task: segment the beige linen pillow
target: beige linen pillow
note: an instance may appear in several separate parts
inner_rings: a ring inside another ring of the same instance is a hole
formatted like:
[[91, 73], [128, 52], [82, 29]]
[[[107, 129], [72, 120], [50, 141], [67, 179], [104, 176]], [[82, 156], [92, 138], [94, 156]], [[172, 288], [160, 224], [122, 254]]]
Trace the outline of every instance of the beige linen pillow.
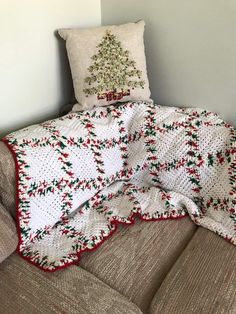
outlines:
[[140, 20], [139, 22], [120, 25], [104, 26], [96, 28], [84, 29], [65, 29], [59, 30], [59, 34], [66, 42], [66, 46], [72, 74], [75, 93], [75, 96], [79, 104], [78, 109], [84, 110], [99, 106], [104, 106], [118, 102], [133, 101], [150, 101], [150, 91], [146, 68], [146, 62], [143, 37], [145, 22]]

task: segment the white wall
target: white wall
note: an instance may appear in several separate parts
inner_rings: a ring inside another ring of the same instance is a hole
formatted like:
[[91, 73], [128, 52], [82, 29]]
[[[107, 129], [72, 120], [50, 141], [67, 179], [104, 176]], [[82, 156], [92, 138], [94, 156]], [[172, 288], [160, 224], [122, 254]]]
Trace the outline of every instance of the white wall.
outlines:
[[152, 96], [157, 103], [169, 105], [186, 105], [202, 107], [220, 113], [222, 117], [236, 126], [236, 0], [230, 0], [118, 0], [101, 0], [102, 8], [102, 25], [120, 23], [144, 19], [147, 23], [145, 36], [148, 65], [148, 72], [151, 83]]
[[[204, 107], [219, 113], [228, 121], [236, 124], [236, 38], [235, 34], [236, 24], [236, 0], [135, 0], [101, 0], [102, 8], [102, 24], [109, 24], [133, 21], [142, 18], [147, 22], [145, 37], [148, 66], [148, 72], [151, 83], [152, 95], [156, 102], [168, 105], [187, 105]], [[100, 25], [101, 21], [101, 13], [100, 0], [0, 0], [0, 136], [9, 131], [55, 115], [61, 106], [69, 102], [73, 93], [69, 67], [63, 42], [56, 37], [55, 30], [61, 27], [89, 26]]]
[[101, 21], [101, 15], [100, 0], [0, 0], [0, 135], [14, 129], [21, 127], [34, 121], [38, 121], [43, 120], [58, 113], [59, 107], [71, 100], [72, 92], [73, 94], [69, 68], [63, 42], [58, 39], [55, 34], [55, 30], [62, 27], [91, 26], [100, 25]]

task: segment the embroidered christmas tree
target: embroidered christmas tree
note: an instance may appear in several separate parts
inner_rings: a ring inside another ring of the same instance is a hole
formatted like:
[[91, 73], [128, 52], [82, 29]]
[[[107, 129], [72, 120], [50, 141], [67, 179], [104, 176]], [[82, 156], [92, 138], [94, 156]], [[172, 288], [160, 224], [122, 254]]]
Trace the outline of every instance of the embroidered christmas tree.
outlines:
[[129, 51], [123, 49], [120, 41], [110, 31], [106, 31], [106, 33], [97, 47], [99, 52], [91, 57], [93, 63], [88, 69], [90, 76], [86, 77], [84, 82], [88, 84], [88, 87], [83, 90], [86, 95], [93, 95], [97, 94], [97, 99], [105, 99], [108, 101], [119, 101], [124, 97], [130, 95], [130, 89], [140, 88], [144, 88], [145, 81], [141, 79], [142, 73], [136, 66], [136, 62], [129, 58]]

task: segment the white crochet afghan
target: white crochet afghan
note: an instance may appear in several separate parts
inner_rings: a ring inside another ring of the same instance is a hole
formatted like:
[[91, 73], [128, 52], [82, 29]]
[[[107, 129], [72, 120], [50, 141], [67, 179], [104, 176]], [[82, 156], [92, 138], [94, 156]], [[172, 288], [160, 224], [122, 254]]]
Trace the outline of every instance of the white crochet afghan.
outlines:
[[211, 112], [198, 109], [183, 109], [171, 107], [163, 107], [142, 102], [128, 103], [81, 112], [72, 112], [63, 117], [10, 134], [4, 140], [14, 153], [18, 177], [18, 210], [19, 240], [18, 251], [21, 256], [44, 270], [52, 271], [78, 262], [80, 253], [95, 248], [114, 232], [118, 223], [133, 224], [135, 214], [144, 220], [155, 220], [184, 217], [188, 214], [195, 223], [215, 232], [236, 245], [236, 130]]

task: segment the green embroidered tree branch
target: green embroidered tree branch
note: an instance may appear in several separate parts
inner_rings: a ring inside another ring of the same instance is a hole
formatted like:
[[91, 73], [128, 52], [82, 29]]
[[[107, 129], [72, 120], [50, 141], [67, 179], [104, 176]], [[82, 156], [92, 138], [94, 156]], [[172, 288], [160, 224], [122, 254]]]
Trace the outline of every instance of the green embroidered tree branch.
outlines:
[[[142, 72], [136, 68], [136, 61], [129, 59], [129, 51], [122, 48], [121, 43], [117, 40], [116, 36], [109, 31], [107, 31], [101, 42], [97, 47], [99, 49], [97, 54], [92, 56], [93, 63], [88, 69], [90, 76], [86, 77], [84, 81], [88, 84], [89, 87], [83, 90], [85, 94], [90, 95], [98, 94], [98, 99], [107, 97], [108, 91], [113, 96], [109, 96], [114, 100], [114, 92], [120, 100], [124, 96], [129, 95], [130, 89], [138, 88], [139, 87], [144, 88], [145, 81], [141, 80]], [[121, 88], [121, 93], [116, 91]], [[98, 85], [91, 86], [96, 83]]]

